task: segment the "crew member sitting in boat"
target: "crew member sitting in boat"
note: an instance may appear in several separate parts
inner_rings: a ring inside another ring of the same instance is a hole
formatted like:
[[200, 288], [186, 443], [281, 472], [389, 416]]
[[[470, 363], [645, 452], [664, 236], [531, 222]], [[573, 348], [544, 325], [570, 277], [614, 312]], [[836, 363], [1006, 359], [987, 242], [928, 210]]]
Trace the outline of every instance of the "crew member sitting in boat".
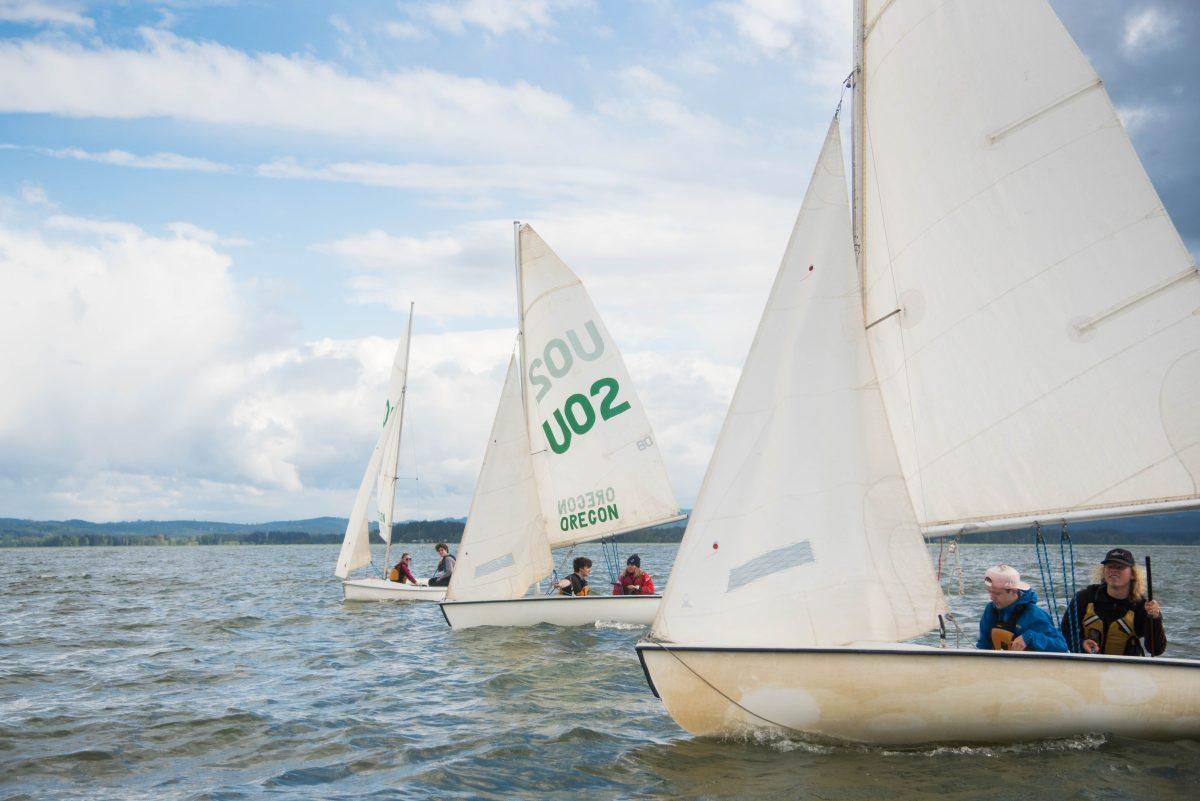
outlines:
[[1068, 607], [1059, 627], [1072, 648], [1090, 654], [1139, 656], [1163, 654], [1167, 643], [1159, 603], [1146, 598], [1146, 575], [1138, 568], [1131, 552], [1123, 548], [1115, 548], [1108, 551], [1093, 575], [1093, 584], [1075, 594], [1073, 608]]
[[635, 553], [628, 558], [623, 572], [614, 586], [614, 595], [650, 595], [655, 593], [652, 577], [642, 569], [639, 555]]
[[406, 552], [402, 554], [399, 562], [390, 571], [389, 578], [392, 582], [420, 584], [411, 571], [410, 566], [410, 555]]
[[455, 566], [455, 557], [450, 554], [448, 546], [443, 543], [439, 543], [434, 547], [440, 558], [435, 574], [428, 581], [429, 586], [449, 586]]
[[575, 558], [573, 562], [573, 573], [555, 584], [563, 595], [576, 596], [587, 596], [590, 590], [587, 579], [592, 569], [592, 562], [589, 558], [580, 556]]
[[990, 568], [986, 571], [984, 580], [990, 599], [980, 620], [980, 635], [976, 648], [992, 650], [1067, 652], [1066, 642], [1048, 614], [1037, 605], [1037, 593], [1021, 580], [1019, 572], [1013, 567], [1002, 564]]

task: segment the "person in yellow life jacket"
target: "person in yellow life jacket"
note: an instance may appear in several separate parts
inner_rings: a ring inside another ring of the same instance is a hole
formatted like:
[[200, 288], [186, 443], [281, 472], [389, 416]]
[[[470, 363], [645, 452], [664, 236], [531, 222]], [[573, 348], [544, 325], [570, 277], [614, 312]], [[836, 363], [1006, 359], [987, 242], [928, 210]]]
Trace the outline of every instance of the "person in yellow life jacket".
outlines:
[[1138, 568], [1131, 552], [1123, 548], [1114, 548], [1107, 552], [1093, 577], [1094, 583], [1077, 593], [1060, 624], [1060, 629], [1073, 647], [1084, 653], [1134, 656], [1159, 655], [1164, 652], [1167, 644], [1159, 603], [1146, 598], [1146, 581], [1144, 572]]
[[1068, 651], [1066, 643], [1050, 616], [1038, 606], [1036, 592], [1026, 583], [1022, 582], [1019, 572], [1015, 568], [1002, 564], [987, 569], [984, 580], [990, 599], [980, 619], [980, 632], [976, 647], [985, 650], [1064, 652]]
[[412, 574], [410, 566], [410, 555], [406, 552], [402, 554], [400, 561], [389, 571], [389, 580], [395, 582], [402, 583], [410, 583], [415, 585], [419, 583], [415, 576]]
[[573, 573], [555, 584], [563, 595], [576, 596], [587, 596], [590, 591], [587, 578], [592, 569], [592, 560], [583, 556], [573, 559]]

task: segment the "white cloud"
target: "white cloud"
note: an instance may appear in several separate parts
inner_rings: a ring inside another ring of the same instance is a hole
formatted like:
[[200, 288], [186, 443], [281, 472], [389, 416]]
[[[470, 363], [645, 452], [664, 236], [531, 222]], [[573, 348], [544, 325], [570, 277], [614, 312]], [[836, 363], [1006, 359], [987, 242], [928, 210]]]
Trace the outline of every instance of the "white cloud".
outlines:
[[826, 83], [839, 80], [847, 74], [852, 66], [850, 49], [853, 3], [842, 0], [737, 0], [737, 2], [718, 2], [712, 7], [732, 20], [740, 38], [749, 48], [751, 53], [770, 58], [786, 57], [800, 64], [803, 70], [814, 83]]
[[50, 200], [44, 188], [39, 185], [26, 183], [22, 185], [21, 190], [22, 199], [27, 203], [31, 205], [49, 208], [56, 208], [56, 204]]
[[412, 23], [406, 22], [390, 21], [384, 24], [384, 31], [389, 37], [404, 41], [412, 41], [426, 38], [427, 34], [421, 29]]
[[1161, 122], [1169, 116], [1166, 110], [1161, 107], [1153, 105], [1140, 105], [1138, 106], [1119, 106], [1116, 110], [1124, 126], [1130, 134], [1135, 134], [1142, 130], [1147, 124]]
[[460, 77], [427, 69], [410, 69], [369, 78], [354, 76], [332, 64], [297, 55], [262, 54], [252, 55], [218, 44], [186, 40], [166, 31], [140, 29], [145, 45], [142, 49], [91, 48], [60, 41], [29, 40], [0, 42], [0, 111], [132, 119], [162, 116], [217, 124], [279, 128], [335, 135], [390, 137], [398, 144], [419, 143], [459, 152], [464, 142], [495, 148], [527, 142], [531, 130], [552, 125], [560, 136], [572, 115], [571, 105], [562, 98], [521, 81], [506, 85], [478, 78]]
[[435, 26], [453, 33], [462, 33], [469, 27], [478, 27], [494, 35], [503, 35], [514, 32], [527, 34], [544, 32], [554, 26], [554, 13], [590, 5], [589, 0], [460, 0], [460, 2], [437, 2], [424, 4], [412, 10], [415, 15], [428, 19]]
[[100, 152], [94, 152], [73, 147], [58, 149], [45, 149], [40, 152], [53, 157], [95, 162], [117, 166], [141, 169], [194, 171], [203, 172], [230, 172], [234, 169], [228, 165], [204, 159], [163, 152], [142, 156], [116, 149]]
[[[7, 388], [0, 396], [0, 507], [23, 517], [76, 516], [99, 520], [171, 517], [255, 520], [347, 512], [376, 432], [377, 416], [396, 342], [384, 337], [263, 345], [254, 333], [258, 314], [248, 290], [235, 282], [221, 236], [189, 223], [173, 223], [163, 236], [125, 222], [58, 215], [47, 217], [40, 229], [0, 220], [0, 380]], [[460, 515], [467, 507], [512, 338], [512, 329], [416, 336], [412, 348], [411, 435], [405, 465], [421, 472], [421, 492], [402, 501], [401, 516]]]
[[72, 2], [53, 2], [49, 0], [0, 0], [0, 21], [28, 24], [44, 24], [86, 28], [94, 27], [93, 20], [82, 15], [80, 4]]
[[1179, 23], [1175, 16], [1153, 4], [1130, 12], [1126, 17], [1122, 47], [1127, 56], [1137, 56], [1145, 53], [1168, 48], [1175, 43]]

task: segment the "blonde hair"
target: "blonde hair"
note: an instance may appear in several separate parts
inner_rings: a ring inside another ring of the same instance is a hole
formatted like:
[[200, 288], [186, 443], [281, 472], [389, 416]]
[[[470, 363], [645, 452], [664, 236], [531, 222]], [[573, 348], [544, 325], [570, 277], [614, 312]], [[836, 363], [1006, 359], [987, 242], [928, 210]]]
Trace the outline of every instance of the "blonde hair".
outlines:
[[[1143, 600], [1145, 596], [1146, 580], [1146, 575], [1143, 568], [1135, 565], [1131, 567], [1132, 572], [1130, 584], [1129, 601], [1136, 602]], [[1104, 565], [1102, 564], [1095, 567], [1092, 573], [1091, 580], [1092, 584], [1105, 584], [1104, 577]]]

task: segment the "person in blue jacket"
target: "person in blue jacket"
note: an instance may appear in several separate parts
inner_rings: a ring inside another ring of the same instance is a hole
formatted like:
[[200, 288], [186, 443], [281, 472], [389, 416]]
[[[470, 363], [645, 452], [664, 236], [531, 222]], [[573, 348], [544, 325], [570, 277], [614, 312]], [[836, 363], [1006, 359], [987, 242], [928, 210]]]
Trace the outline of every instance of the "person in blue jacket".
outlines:
[[980, 620], [980, 634], [976, 648], [994, 650], [1056, 652], [1068, 652], [1067, 644], [1061, 633], [1048, 614], [1037, 605], [1037, 593], [1021, 580], [1019, 572], [1010, 566], [1002, 564], [987, 569], [984, 580], [990, 599]]

